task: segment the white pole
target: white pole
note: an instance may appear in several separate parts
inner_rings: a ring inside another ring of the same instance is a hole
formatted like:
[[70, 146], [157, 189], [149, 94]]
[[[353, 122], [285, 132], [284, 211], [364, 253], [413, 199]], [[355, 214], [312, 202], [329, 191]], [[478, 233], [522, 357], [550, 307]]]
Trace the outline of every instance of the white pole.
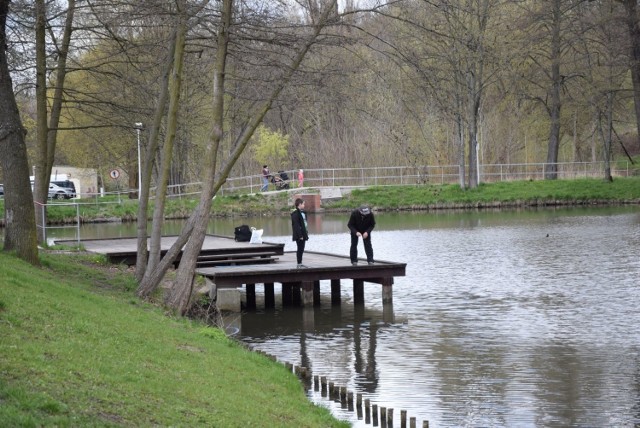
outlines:
[[137, 144], [138, 166], [138, 198], [140, 198], [141, 194], [141, 159], [140, 138], [140, 134], [143, 124], [141, 123], [137, 123], [136, 122], [135, 127], [137, 131]]

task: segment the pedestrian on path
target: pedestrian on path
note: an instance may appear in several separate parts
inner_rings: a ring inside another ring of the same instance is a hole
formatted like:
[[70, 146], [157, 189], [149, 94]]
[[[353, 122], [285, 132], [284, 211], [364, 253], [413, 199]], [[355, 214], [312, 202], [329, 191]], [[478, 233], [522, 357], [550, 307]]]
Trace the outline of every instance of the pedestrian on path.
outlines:
[[351, 235], [350, 257], [352, 265], [357, 265], [358, 261], [358, 242], [359, 238], [362, 238], [368, 264], [370, 265], [374, 264], [373, 251], [371, 240], [371, 233], [376, 224], [373, 212], [371, 210], [368, 206], [364, 205], [352, 211], [348, 224]]
[[292, 240], [296, 242], [297, 248], [296, 256], [297, 258], [297, 268], [305, 268], [302, 262], [306, 241], [309, 239], [307, 228], [307, 218], [304, 210], [305, 204], [304, 200], [301, 198], [297, 198], [294, 203], [296, 208], [291, 212], [292, 230]]
[[262, 183], [261, 192], [264, 192], [268, 190], [269, 180], [269, 179], [271, 175], [269, 169], [267, 165], [263, 165], [262, 172]]
[[303, 169], [299, 169], [298, 174], [298, 186], [299, 188], [303, 187], [304, 177]]

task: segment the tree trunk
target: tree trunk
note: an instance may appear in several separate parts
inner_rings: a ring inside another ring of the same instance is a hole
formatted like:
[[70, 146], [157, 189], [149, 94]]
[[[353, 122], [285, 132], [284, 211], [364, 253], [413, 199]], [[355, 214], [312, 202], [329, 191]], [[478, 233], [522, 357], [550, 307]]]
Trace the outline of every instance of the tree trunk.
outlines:
[[5, 192], [4, 211], [5, 222], [4, 251], [15, 251], [19, 257], [34, 265], [39, 265], [34, 207], [29, 179], [29, 172], [26, 147], [24, 139], [25, 131], [22, 125], [19, 112], [15, 98], [6, 53], [8, 42], [6, 35], [6, 21], [8, 12], [9, 0], [0, 0], [0, 154], [0, 162], [5, 178], [4, 188]]
[[[153, 166], [153, 162], [159, 145], [159, 135], [162, 122], [165, 113], [169, 90], [169, 76], [173, 67], [173, 60], [175, 52], [176, 36], [175, 30], [171, 38], [171, 45], [168, 51], [166, 64], [155, 113], [153, 125], [148, 129], [148, 143], [146, 148], [143, 152], [141, 193], [139, 196], [139, 202], [137, 220], [137, 240], [136, 279], [141, 283], [147, 270], [148, 258], [148, 242], [147, 235], [149, 198]], [[146, 296], [148, 291], [138, 288], [139, 295]]]
[[185, 3], [178, 1], [178, 22], [176, 30], [174, 58], [171, 76], [169, 83], [169, 106], [167, 114], [167, 121], [165, 139], [163, 145], [159, 178], [157, 185], [151, 232], [149, 257], [147, 271], [153, 270], [159, 262], [161, 254], [161, 248], [162, 230], [167, 189], [170, 171], [176, 132], [182, 79], [188, 17]]
[[48, 129], [47, 120], [47, 104], [45, 35], [46, 29], [46, 8], [44, 0], [35, 0], [35, 42], [36, 64], [36, 88], [35, 92], [36, 104], [36, 142], [37, 146], [35, 164], [33, 192], [35, 207], [36, 220], [38, 224], [37, 233], [39, 242], [46, 244], [46, 204], [48, 196], [49, 177], [46, 166], [47, 162], [47, 133]]
[[183, 315], [189, 307], [192, 294], [196, 262], [202, 246], [210, 213], [214, 191], [215, 170], [219, 145], [223, 135], [224, 89], [226, 63], [228, 50], [229, 34], [232, 18], [233, 0], [224, 0], [221, 11], [222, 15], [217, 39], [218, 43], [213, 81], [213, 97], [212, 128], [209, 142], [206, 147], [204, 168], [205, 174], [200, 203], [192, 216], [194, 220], [194, 229], [184, 249], [174, 284], [167, 296], [164, 303]]
[[630, 66], [633, 88], [637, 136], [636, 140], [640, 151], [640, 23], [638, 17], [637, 4], [637, 0], [620, 0], [623, 4], [626, 10], [626, 18], [630, 41]]
[[550, 93], [551, 103], [549, 108], [550, 124], [547, 159], [545, 167], [545, 179], [557, 179], [558, 165], [557, 167], [560, 139], [560, 122], [561, 100], [560, 93], [562, 85], [562, 77], [560, 73], [561, 40], [560, 35], [561, 17], [560, 4], [560, 0], [553, 0], [552, 40], [551, 49], [551, 72], [552, 84]]
[[478, 81], [474, 73], [470, 72], [467, 76], [467, 81], [468, 109], [467, 113], [468, 133], [468, 160], [469, 158], [468, 167], [469, 172], [468, 179], [468, 188], [475, 188], [479, 185], [478, 174], [478, 144], [477, 140], [479, 105], [481, 95]]
[[64, 84], [66, 76], [66, 66], [73, 27], [73, 23], [75, 11], [75, 0], [69, 1], [61, 45], [57, 49], [56, 81], [51, 104], [51, 114], [48, 119], [47, 106], [46, 63], [45, 41], [46, 19], [46, 9], [43, 0], [37, 0], [36, 5], [36, 70], [37, 134], [36, 138], [38, 148], [37, 153], [34, 190], [36, 205], [36, 223], [42, 223], [38, 229], [38, 240], [46, 245], [46, 235], [45, 231], [46, 221], [46, 210], [44, 205], [47, 201], [49, 184], [55, 153], [57, 138], [57, 131], [62, 109]]
[[[455, 113], [455, 124], [456, 136], [455, 136], [458, 149], [459, 181], [461, 189], [465, 189], [466, 187], [465, 148], [464, 131], [464, 127], [462, 118], [461, 113]], [[460, 101], [460, 97], [458, 93], [456, 93], [456, 103], [457, 107], [456, 111], [461, 112], [463, 107]]]
[[611, 149], [612, 145], [613, 123], [613, 108], [614, 94], [610, 90], [607, 94], [607, 122], [606, 133], [604, 136], [604, 149], [603, 153], [605, 169], [604, 167], [604, 179], [610, 182], [613, 181], [611, 173]]

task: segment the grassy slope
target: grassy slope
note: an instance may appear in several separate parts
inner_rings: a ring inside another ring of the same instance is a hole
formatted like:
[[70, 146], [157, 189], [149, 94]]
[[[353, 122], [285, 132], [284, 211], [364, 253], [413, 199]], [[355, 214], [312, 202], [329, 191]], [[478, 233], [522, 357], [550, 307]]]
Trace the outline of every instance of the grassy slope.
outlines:
[[423, 209], [486, 205], [497, 203], [504, 205], [525, 205], [551, 203], [597, 203], [630, 201], [640, 204], [640, 177], [618, 178], [611, 183], [598, 179], [557, 180], [547, 181], [522, 181], [491, 183], [483, 183], [475, 189], [463, 190], [457, 185], [436, 185], [377, 187], [363, 190], [355, 190], [349, 195], [341, 200], [323, 207], [340, 208], [357, 206], [363, 203], [370, 204], [379, 210], [390, 209]]
[[248, 351], [224, 337], [220, 331], [188, 320], [171, 318], [156, 307], [138, 302], [131, 291], [134, 286], [132, 275], [115, 267], [107, 267], [96, 257], [46, 254], [42, 256], [43, 268], [34, 268], [5, 253], [0, 253], [0, 426], [216, 426], [225, 427], [266, 426], [348, 426], [333, 419], [327, 410], [312, 405], [305, 397], [299, 381], [281, 365]]

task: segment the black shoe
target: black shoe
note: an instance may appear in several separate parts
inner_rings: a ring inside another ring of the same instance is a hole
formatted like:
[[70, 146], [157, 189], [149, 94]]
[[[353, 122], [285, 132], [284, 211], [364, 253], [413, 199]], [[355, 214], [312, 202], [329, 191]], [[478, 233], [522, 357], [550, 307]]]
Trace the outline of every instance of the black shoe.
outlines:
[[369, 261], [368, 264], [370, 265], [374, 265], [374, 262], [373, 261]]
[[352, 262], [350, 263], [354, 266], [357, 266], [358, 263], [356, 262]]

